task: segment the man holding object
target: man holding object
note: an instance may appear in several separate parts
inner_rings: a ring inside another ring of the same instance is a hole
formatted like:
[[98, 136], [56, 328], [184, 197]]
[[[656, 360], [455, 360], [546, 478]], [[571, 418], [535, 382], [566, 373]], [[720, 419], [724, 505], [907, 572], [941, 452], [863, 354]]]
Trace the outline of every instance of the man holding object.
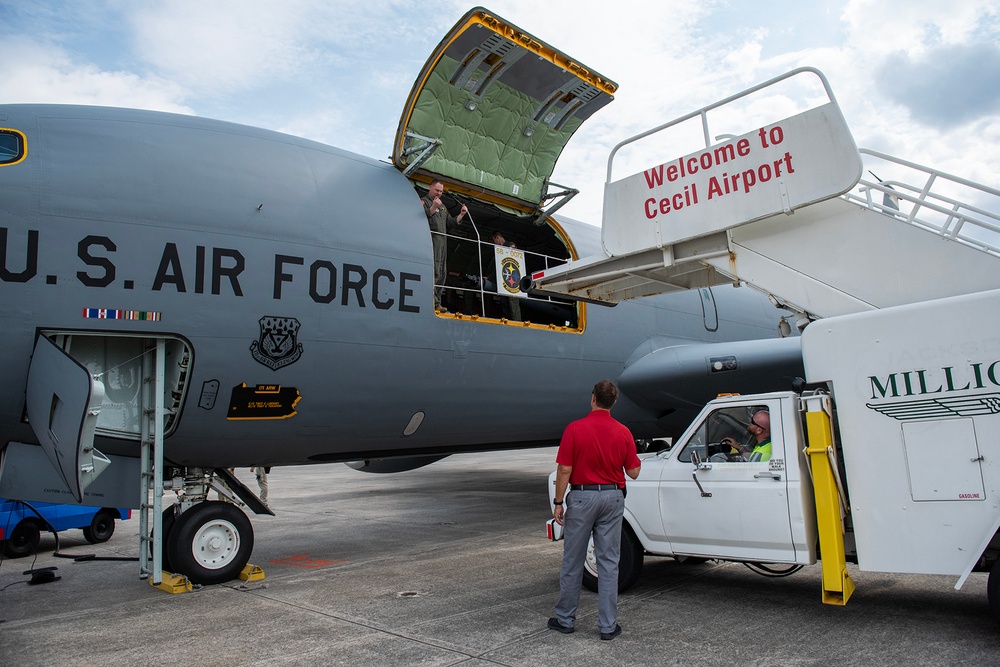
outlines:
[[595, 385], [591, 398], [591, 411], [585, 418], [572, 422], [565, 430], [558, 449], [554, 518], [564, 529], [564, 555], [560, 578], [560, 597], [555, 609], [555, 617], [549, 619], [548, 627], [567, 634], [573, 632], [582, 584], [582, 573], [589, 540], [593, 535], [598, 571], [598, 625], [602, 640], [612, 640], [622, 632], [617, 620], [618, 572], [626, 474], [633, 479], [637, 478], [641, 464], [636, 454], [635, 442], [629, 430], [609, 414], [617, 399], [618, 389], [610, 380], [602, 380]]

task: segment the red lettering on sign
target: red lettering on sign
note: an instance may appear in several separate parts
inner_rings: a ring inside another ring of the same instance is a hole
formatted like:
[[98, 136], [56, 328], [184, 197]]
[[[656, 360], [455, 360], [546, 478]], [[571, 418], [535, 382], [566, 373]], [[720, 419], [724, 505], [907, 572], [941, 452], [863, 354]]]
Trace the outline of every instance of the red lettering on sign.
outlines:
[[663, 182], [663, 165], [659, 165], [658, 167], [645, 171], [644, 174], [648, 189], [651, 189], [658, 186], [662, 186]]

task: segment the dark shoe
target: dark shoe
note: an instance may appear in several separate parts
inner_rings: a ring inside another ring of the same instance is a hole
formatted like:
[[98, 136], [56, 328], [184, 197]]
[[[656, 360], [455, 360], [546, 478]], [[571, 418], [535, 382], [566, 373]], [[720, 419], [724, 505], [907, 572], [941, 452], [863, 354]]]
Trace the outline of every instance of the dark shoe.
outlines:
[[621, 634], [622, 630], [621, 626], [616, 624], [615, 629], [611, 632], [606, 633], [602, 632], [599, 639], [609, 641], [614, 639]]
[[548, 619], [548, 628], [559, 631], [560, 633], [567, 634], [574, 632], [574, 628], [560, 624], [557, 618], [553, 617]]

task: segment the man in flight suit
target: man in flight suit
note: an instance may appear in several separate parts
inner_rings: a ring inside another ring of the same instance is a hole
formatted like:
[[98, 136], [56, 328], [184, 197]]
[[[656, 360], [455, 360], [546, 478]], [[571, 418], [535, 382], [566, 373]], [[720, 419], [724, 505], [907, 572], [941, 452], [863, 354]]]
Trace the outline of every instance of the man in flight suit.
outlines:
[[467, 213], [467, 207], [463, 204], [457, 217], [451, 215], [440, 199], [444, 191], [444, 185], [440, 180], [436, 180], [431, 183], [427, 195], [420, 198], [432, 232], [432, 238], [434, 261], [434, 305], [436, 310], [446, 312], [442, 299], [443, 286], [447, 277], [447, 234], [449, 230], [460, 224]]

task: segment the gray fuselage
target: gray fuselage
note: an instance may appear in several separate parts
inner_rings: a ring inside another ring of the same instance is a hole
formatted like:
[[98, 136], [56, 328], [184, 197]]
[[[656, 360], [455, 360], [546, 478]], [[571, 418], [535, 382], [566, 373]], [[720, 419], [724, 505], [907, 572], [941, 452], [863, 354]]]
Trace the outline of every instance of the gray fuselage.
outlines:
[[[747, 289], [715, 288], [629, 302], [614, 308], [578, 305], [579, 327], [563, 330], [437, 316], [432, 308], [433, 262], [428, 225], [412, 183], [394, 167], [318, 143], [240, 125], [170, 114], [95, 107], [0, 105], [0, 126], [21, 131], [28, 141], [24, 160], [0, 168], [0, 334], [4, 344], [0, 398], [0, 441], [38, 442], [22, 417], [26, 376], [36, 332], [108, 336], [169, 336], [183, 342], [190, 355], [182, 400], [165, 443], [166, 458], [176, 464], [206, 466], [280, 465], [556, 444], [566, 423], [585, 414], [594, 381], [618, 378], [629, 363], [667, 346], [776, 338], [778, 315], [764, 297]], [[682, 387], [671, 388], [672, 403], [639, 405], [624, 394], [614, 412], [641, 437], [678, 432], [711, 394], [701, 385], [689, 396]], [[294, 388], [300, 397], [290, 417], [228, 419], [241, 386]], [[599, 252], [599, 229], [560, 219], [578, 257]], [[101, 436], [98, 447], [110, 454], [136, 455], [135, 440]], [[133, 311], [138, 319], [109, 319], [86, 309]], [[774, 388], [780, 379], [761, 375], [758, 389]], [[405, 434], [421, 412], [415, 432]]]

